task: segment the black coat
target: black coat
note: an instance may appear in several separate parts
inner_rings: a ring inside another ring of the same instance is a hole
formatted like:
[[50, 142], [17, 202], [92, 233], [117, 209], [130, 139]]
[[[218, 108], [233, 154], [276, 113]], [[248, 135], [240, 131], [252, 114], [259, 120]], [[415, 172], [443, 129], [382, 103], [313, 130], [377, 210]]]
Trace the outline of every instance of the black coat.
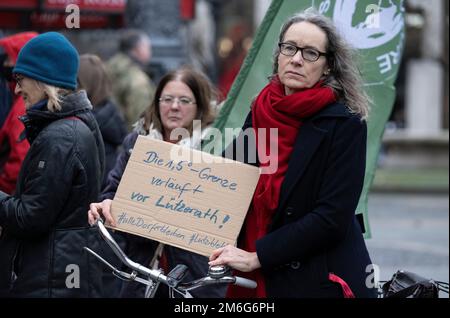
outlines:
[[[336, 103], [328, 106], [312, 117], [304, 121], [297, 136], [284, 180], [282, 184], [278, 206], [267, 234], [256, 242], [256, 248], [266, 283], [266, 292], [268, 297], [342, 297], [342, 290], [338, 284], [330, 282], [328, 278], [329, 273], [333, 273], [345, 280], [357, 297], [376, 297], [375, 290], [366, 288], [366, 268], [371, 262], [362, 234], [361, 228], [355, 217], [355, 211], [363, 186], [365, 171], [366, 142], [367, 132], [366, 123], [357, 116], [351, 114], [344, 105]], [[249, 114], [243, 128], [251, 127], [251, 116]]]
[[98, 123], [102, 135], [105, 148], [105, 172], [102, 186], [106, 186], [107, 175], [114, 167], [118, 154], [118, 150], [127, 134], [127, 128], [124, 119], [123, 119], [119, 110], [115, 104], [108, 100], [104, 103], [94, 108], [93, 113]]
[[[98, 201], [104, 165], [104, 150], [102, 138], [97, 124], [90, 110], [92, 107], [83, 91], [63, 97], [61, 112], [53, 112], [37, 110], [28, 110], [23, 120], [31, 147], [23, 163], [19, 176], [15, 196], [8, 196], [0, 191], [0, 226], [4, 229], [0, 238], [0, 295], [10, 297], [94, 297], [99, 295], [101, 285], [101, 264], [83, 250], [84, 245], [96, 249], [99, 238], [88, 225], [87, 214], [89, 203]], [[76, 283], [79, 276], [79, 289]]]

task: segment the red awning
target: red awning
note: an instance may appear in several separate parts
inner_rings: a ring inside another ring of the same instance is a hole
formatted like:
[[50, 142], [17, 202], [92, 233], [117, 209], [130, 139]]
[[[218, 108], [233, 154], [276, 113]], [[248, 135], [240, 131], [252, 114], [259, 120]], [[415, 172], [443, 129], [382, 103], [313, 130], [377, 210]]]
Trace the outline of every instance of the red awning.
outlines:
[[66, 27], [66, 17], [74, 11], [66, 11], [67, 6], [73, 4], [77, 5], [80, 11], [80, 29], [99, 28], [118, 28], [123, 27], [124, 23], [123, 15], [125, 10], [126, 0], [22, 0], [0, 0], [0, 28], [44, 30], [53, 29], [61, 29]]
[[11, 10], [34, 10], [38, 7], [39, 1], [37, 0], [17, 0], [13, 1], [7, 0], [0, 0], [0, 10], [6, 9]]
[[58, 10], [65, 11], [66, 7], [71, 4], [75, 4], [79, 7], [80, 11], [88, 11], [98, 13], [121, 14], [124, 12], [126, 4], [126, 0], [43, 0], [43, 10]]
[[0, 0], [0, 10], [6, 9], [9, 10], [49, 10], [55, 10], [64, 11], [68, 5], [74, 4], [78, 6], [81, 11], [89, 11], [95, 13], [100, 13], [121, 14], [124, 12], [126, 4], [126, 0], [45, 0], [41, 1], [37, 0]]

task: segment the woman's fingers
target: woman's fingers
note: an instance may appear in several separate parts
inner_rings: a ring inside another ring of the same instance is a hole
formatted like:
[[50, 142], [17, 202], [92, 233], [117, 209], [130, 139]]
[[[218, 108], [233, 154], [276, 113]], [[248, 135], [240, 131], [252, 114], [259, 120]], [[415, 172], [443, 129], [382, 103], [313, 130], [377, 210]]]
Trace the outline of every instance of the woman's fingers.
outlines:
[[95, 223], [95, 219], [93, 215], [89, 209], [88, 214], [88, 222], [91, 226]]
[[232, 258], [232, 253], [231, 253], [235, 247], [231, 245], [227, 245], [227, 246], [217, 249], [213, 251], [210, 257], [210, 262], [208, 263], [210, 266], [223, 265], [227, 265], [228, 263]]
[[210, 261], [212, 261], [216, 259], [223, 251], [225, 247], [223, 247], [218, 249], [217, 249], [213, 251], [209, 258]]
[[106, 224], [113, 226], [116, 226], [115, 220], [113, 218], [110, 211], [111, 211], [111, 207], [112, 201], [108, 199], [106, 200], [105, 200], [100, 203], [91, 203], [90, 205], [90, 209], [88, 212], [88, 218], [89, 224], [93, 225], [97, 220], [101, 218], [101, 214], [105, 218]]
[[90, 209], [88, 212], [88, 221], [90, 225], [94, 225], [96, 221], [100, 218], [100, 216], [98, 212], [98, 209], [100, 205], [100, 203], [91, 203], [90, 205]]
[[220, 249], [214, 250], [210, 258], [210, 262], [208, 263], [210, 266], [223, 265], [227, 265], [233, 268], [243, 272], [248, 272], [261, 267], [259, 260], [255, 252], [251, 253], [235, 247], [231, 245], [225, 247]]
[[212, 261], [208, 262], [209, 267], [210, 266], [224, 265], [227, 263], [225, 262], [224, 261], [224, 260], [220, 258], [218, 258]]
[[106, 223], [107, 224], [115, 227], [116, 225], [116, 223], [112, 216], [111, 212], [111, 208], [112, 200], [108, 199], [106, 199], [101, 203], [102, 205], [102, 213], [105, 219]]

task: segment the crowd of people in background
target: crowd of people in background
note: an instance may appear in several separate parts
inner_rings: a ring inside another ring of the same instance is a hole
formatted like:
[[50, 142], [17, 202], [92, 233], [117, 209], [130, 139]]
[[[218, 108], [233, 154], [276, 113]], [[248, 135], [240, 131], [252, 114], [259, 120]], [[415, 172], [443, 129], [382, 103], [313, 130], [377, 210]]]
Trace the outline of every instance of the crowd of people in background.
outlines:
[[[68, 39], [58, 32], [16, 34], [0, 39], [0, 46], [3, 50], [0, 81], [0, 297], [143, 297], [146, 289], [135, 283], [124, 283], [109, 273], [107, 268], [83, 252], [83, 246], [101, 249], [105, 258], [118, 263], [91, 226], [101, 217], [110, 225], [115, 225], [110, 208], [138, 135], [200, 150], [202, 141], [217, 116], [218, 93], [209, 79], [199, 70], [185, 65], [170, 71], [155, 85], [143, 69], [152, 57], [151, 41], [145, 33], [129, 29], [119, 42], [119, 52], [106, 63], [93, 53], [80, 55]], [[258, 283], [257, 290], [245, 290], [224, 286], [209, 286], [192, 293], [197, 297], [376, 297], [375, 291], [365, 286], [365, 268], [371, 261], [364, 243], [361, 228], [354, 214], [364, 179], [368, 106], [367, 96], [361, 91], [361, 81], [350, 49], [329, 19], [315, 12], [305, 12], [286, 20], [280, 33], [273, 59], [273, 73], [267, 85], [253, 101], [248, 101], [249, 113], [243, 129], [280, 129], [278, 167], [275, 173], [261, 175], [236, 247], [230, 245], [214, 251], [210, 258], [129, 234], [114, 232], [114, 237], [130, 258], [149, 267], [162, 267], [168, 272], [180, 263], [188, 265], [190, 271], [185, 280], [191, 280], [205, 276], [210, 265], [227, 265]], [[81, 281], [80, 288], [66, 288], [66, 264], [79, 264]], [[170, 133], [179, 128], [194, 131], [194, 123], [199, 123], [202, 134], [183, 139]], [[256, 156], [265, 154], [267, 149], [254, 145]], [[167, 291], [161, 288], [158, 297], [167, 297]], [[263, 169], [265, 164], [253, 163]]]

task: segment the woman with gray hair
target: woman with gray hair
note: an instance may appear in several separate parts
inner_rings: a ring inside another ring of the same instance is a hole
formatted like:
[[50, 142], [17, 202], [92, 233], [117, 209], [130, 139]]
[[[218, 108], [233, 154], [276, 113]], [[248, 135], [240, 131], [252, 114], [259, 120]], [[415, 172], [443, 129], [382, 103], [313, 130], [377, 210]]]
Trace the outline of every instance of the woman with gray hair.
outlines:
[[95, 262], [91, 263], [82, 247], [98, 248], [95, 229], [90, 228], [84, 214], [90, 203], [99, 196], [104, 167], [104, 146], [99, 128], [91, 111], [92, 106], [84, 91], [76, 92], [79, 59], [78, 52], [64, 36], [56, 32], [48, 32], [34, 37], [21, 49], [13, 72], [17, 83], [15, 91], [23, 97], [26, 107], [26, 115], [20, 118], [26, 128], [21, 137], [29, 139], [30, 147], [21, 167], [15, 194], [11, 197], [0, 191], [0, 225], [3, 229], [0, 239], [0, 297], [97, 297], [101, 295], [101, 267]]
[[[365, 269], [370, 269], [371, 262], [362, 234], [362, 227], [355, 215], [355, 211], [363, 185], [365, 172], [368, 99], [364, 92], [352, 51], [339, 34], [331, 20], [312, 11], [307, 11], [290, 18], [281, 29], [274, 61], [273, 76], [254, 101], [243, 128], [255, 128], [257, 156], [261, 159], [269, 156], [270, 134], [266, 132], [264, 140], [259, 140], [258, 130], [278, 129], [278, 148], [277, 155], [270, 154], [268, 162], [258, 164], [262, 170], [238, 243], [238, 248], [230, 245], [214, 251], [210, 258], [210, 265], [226, 264], [239, 271], [241, 275], [257, 281], [259, 285], [255, 291], [233, 286], [229, 286], [228, 297], [375, 297], [376, 293]], [[275, 172], [268, 171], [275, 161], [278, 167]]]

